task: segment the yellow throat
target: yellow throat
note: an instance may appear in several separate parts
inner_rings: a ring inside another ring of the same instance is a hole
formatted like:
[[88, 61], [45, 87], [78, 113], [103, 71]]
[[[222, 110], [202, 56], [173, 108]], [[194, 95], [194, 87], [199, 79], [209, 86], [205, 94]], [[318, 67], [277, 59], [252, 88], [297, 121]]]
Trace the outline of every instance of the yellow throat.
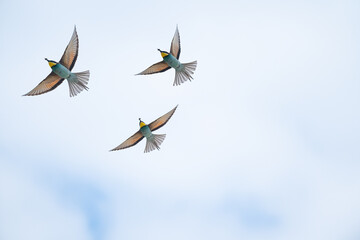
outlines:
[[161, 51], [161, 54], [162, 58], [163, 58], [169, 55], [168, 53]]
[[147, 125], [142, 121], [140, 121], [140, 128], [144, 127], [145, 126]]
[[56, 65], [57, 63], [53, 61], [49, 60], [46, 58], [45, 59], [48, 63], [50, 67], [52, 67]]

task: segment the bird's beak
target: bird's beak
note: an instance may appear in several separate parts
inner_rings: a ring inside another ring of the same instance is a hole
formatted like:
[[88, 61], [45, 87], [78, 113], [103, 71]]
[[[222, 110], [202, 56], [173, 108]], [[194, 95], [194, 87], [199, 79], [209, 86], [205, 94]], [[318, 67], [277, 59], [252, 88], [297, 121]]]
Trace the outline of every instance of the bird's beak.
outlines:
[[50, 61], [46, 58], [45, 59], [46, 61]]
[[157, 50], [161, 52], [160, 48], [159, 50], [158, 48]]

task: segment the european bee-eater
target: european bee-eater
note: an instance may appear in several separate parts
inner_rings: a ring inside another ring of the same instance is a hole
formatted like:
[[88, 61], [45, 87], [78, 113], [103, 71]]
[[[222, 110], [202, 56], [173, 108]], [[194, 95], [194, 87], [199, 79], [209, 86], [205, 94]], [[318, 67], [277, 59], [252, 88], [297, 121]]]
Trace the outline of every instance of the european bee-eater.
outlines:
[[139, 121], [140, 128], [137, 132], [118, 146], [110, 151], [113, 151], [122, 149], [134, 146], [135, 145], [139, 142], [145, 137], [146, 137], [146, 146], [144, 152], [144, 153], [149, 152], [155, 149], [155, 148], [159, 150], [161, 145], [164, 140], [166, 136], [166, 134], [153, 134], [152, 132], [160, 128], [165, 125], [172, 116], [176, 110], [177, 106], [176, 107], [164, 115], [147, 125], [139, 118], [140, 123]]
[[170, 53], [157, 49], [160, 51], [163, 61], [154, 64], [145, 70], [135, 75], [145, 75], [163, 72], [171, 68], [171, 67], [175, 69], [175, 79], [173, 85], [179, 85], [185, 81], [193, 79], [191, 75], [193, 74], [195, 70], [197, 65], [197, 60], [189, 63], [182, 63], [178, 60], [180, 55], [181, 48], [180, 43], [180, 35], [177, 26], [171, 45], [170, 49]]
[[71, 71], [75, 64], [76, 60], [78, 56], [78, 51], [79, 43], [78, 36], [76, 31], [76, 27], [74, 27], [74, 31], [70, 41], [65, 50], [62, 57], [59, 62], [58, 62], [45, 58], [52, 70], [52, 72], [41, 82], [32, 90], [23, 96], [30, 96], [39, 95], [50, 91], [54, 89], [60, 85], [66, 78], [69, 85], [70, 97], [74, 96], [81, 92], [83, 89], [88, 90], [87, 84], [89, 80], [90, 73], [88, 70], [83, 72], [73, 73]]

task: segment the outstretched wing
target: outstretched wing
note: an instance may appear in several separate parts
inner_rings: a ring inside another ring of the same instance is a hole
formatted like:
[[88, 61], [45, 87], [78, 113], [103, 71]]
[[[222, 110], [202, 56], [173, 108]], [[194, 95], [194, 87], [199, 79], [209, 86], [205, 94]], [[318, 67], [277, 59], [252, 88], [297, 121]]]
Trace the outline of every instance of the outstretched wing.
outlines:
[[152, 74], [156, 73], [163, 72], [171, 68], [168, 64], [163, 61], [154, 64], [145, 70], [135, 75], [145, 75]]
[[52, 72], [41, 82], [32, 90], [28, 93], [23, 95], [24, 96], [30, 96], [39, 95], [50, 91], [54, 89], [62, 83], [64, 79], [60, 77], [56, 74], [53, 72]]
[[66, 67], [67, 68], [71, 71], [74, 66], [78, 55], [78, 51], [79, 43], [78, 36], [76, 31], [76, 27], [74, 27], [74, 31], [69, 43], [66, 48], [61, 59], [59, 63]]
[[142, 140], [144, 136], [142, 134], [139, 129], [134, 135], [133, 135], [121, 144], [115, 148], [109, 151], [114, 151], [130, 147], [135, 145]]
[[178, 29], [178, 27], [176, 27], [176, 30], [173, 38], [172, 41], [170, 49], [170, 53], [175, 57], [178, 59], [179, 59], [180, 54], [181, 50], [180, 41], [180, 37]]
[[178, 106], [178, 104], [176, 107], [164, 115], [152, 122], [148, 125], [151, 131], [154, 131], [160, 128], [165, 125], [172, 116], [173, 115], [175, 111]]

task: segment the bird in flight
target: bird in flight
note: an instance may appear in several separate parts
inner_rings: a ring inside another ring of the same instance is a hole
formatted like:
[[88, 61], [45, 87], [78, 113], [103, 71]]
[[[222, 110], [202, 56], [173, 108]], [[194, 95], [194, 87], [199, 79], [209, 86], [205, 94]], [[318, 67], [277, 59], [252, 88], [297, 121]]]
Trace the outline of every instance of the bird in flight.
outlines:
[[121, 144], [115, 148], [109, 151], [114, 151], [131, 147], [135, 145], [139, 142], [145, 137], [147, 141], [146, 142], [146, 146], [144, 152], [145, 153], [149, 152], [154, 150], [155, 148], [159, 150], [161, 145], [164, 140], [166, 136], [166, 134], [153, 134], [152, 132], [160, 128], [165, 125], [172, 116], [176, 110], [177, 106], [170, 111], [154, 121], [147, 125], [139, 118], [140, 123], [139, 121], [140, 128], [137, 132], [126, 140]]
[[67, 79], [69, 86], [70, 97], [75, 96], [83, 90], [88, 90], [87, 84], [89, 80], [90, 73], [88, 70], [86, 71], [75, 73], [71, 72], [74, 66], [78, 56], [78, 52], [79, 44], [78, 36], [76, 31], [76, 27], [74, 27], [74, 31], [71, 38], [69, 43], [66, 48], [60, 61], [58, 62], [45, 58], [52, 70], [52, 72], [32, 90], [23, 96], [33, 96], [42, 94], [53, 90], [57, 87], [66, 79]]
[[166, 71], [171, 68], [175, 68], [175, 79], [173, 85], [175, 86], [179, 85], [188, 80], [190, 81], [193, 79], [192, 75], [195, 71], [197, 64], [197, 60], [189, 63], [182, 63], [178, 60], [180, 55], [181, 50], [180, 41], [180, 35], [177, 26], [175, 33], [171, 43], [170, 52], [163, 51], [159, 49], [158, 50], [161, 54], [163, 60], [159, 62], [154, 64], [143, 71], [135, 75], [145, 75], [157, 73]]

